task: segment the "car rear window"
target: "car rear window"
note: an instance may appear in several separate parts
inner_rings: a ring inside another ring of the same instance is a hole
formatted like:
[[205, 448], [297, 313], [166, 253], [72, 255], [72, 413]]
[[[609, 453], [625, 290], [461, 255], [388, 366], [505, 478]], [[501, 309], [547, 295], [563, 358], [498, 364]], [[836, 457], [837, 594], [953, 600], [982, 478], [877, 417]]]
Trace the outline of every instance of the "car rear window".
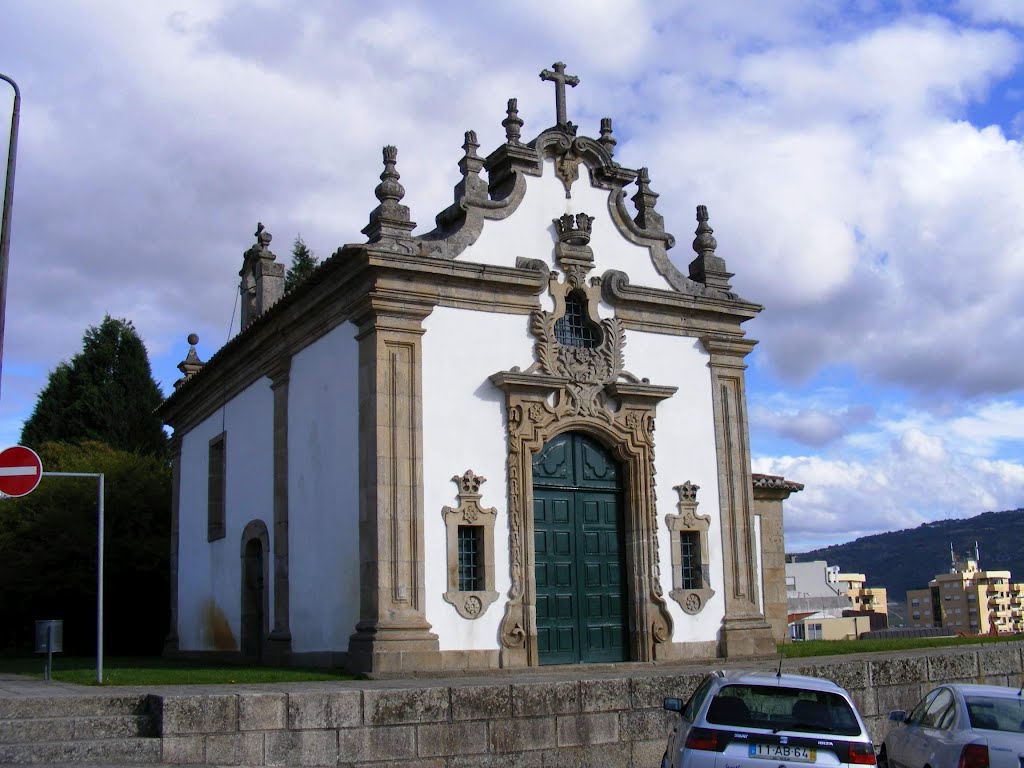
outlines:
[[711, 702], [706, 717], [709, 723], [728, 726], [748, 727], [855, 736], [861, 733], [857, 718], [848, 701], [836, 693], [781, 686], [733, 684], [721, 688]]
[[967, 696], [965, 699], [972, 727], [976, 728], [1016, 733], [1024, 733], [1024, 701], [1020, 697], [1012, 698], [977, 696]]

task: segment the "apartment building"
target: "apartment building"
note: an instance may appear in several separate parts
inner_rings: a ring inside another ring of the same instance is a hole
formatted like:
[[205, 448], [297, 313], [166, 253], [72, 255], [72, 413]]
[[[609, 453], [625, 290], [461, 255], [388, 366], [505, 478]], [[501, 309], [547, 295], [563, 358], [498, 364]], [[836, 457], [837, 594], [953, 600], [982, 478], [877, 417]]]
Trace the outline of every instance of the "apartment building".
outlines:
[[985, 571], [980, 569], [976, 549], [974, 557], [952, 557], [952, 566], [949, 573], [936, 575], [927, 588], [907, 591], [907, 626], [944, 627], [957, 634], [1024, 633], [1024, 583], [1012, 583], [1010, 571], [1002, 570]]

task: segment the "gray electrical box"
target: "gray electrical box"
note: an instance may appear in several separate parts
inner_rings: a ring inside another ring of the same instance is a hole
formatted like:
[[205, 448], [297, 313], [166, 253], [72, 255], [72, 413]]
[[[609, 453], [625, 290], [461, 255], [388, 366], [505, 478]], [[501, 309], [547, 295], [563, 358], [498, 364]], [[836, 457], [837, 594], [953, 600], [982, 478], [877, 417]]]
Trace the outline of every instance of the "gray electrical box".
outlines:
[[35, 653], [57, 653], [62, 652], [63, 628], [63, 624], [62, 620], [37, 620], [35, 623]]

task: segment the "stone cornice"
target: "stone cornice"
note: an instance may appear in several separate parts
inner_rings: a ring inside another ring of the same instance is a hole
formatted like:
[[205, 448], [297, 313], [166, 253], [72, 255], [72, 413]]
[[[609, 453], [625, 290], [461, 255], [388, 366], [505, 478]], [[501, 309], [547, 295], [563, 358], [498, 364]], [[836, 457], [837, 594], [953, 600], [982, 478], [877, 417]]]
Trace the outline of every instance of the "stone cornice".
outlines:
[[650, 332], [692, 336], [719, 335], [726, 337], [742, 337], [743, 333], [739, 326], [759, 313], [764, 307], [741, 299], [724, 299], [670, 290], [631, 285], [627, 274], [617, 270], [608, 270], [601, 277], [602, 298], [616, 309], [616, 314], [629, 329]]
[[754, 473], [752, 477], [754, 500], [786, 500], [792, 493], [801, 492], [804, 488], [803, 484], [789, 480], [782, 476], [778, 476]]
[[712, 366], [746, 368], [743, 360], [753, 349], [758, 341], [741, 338], [712, 335], [701, 335], [700, 341], [711, 356], [711, 362]]

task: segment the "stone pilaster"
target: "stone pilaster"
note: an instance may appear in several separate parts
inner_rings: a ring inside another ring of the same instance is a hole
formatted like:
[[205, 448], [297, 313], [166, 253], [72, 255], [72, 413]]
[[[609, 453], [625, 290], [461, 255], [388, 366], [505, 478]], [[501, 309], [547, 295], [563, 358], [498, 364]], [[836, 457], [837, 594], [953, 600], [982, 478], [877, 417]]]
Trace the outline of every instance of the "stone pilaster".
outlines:
[[773, 637], [776, 643], [785, 642], [787, 627], [787, 597], [785, 581], [785, 549], [783, 523], [783, 501], [793, 493], [803, 489], [803, 485], [777, 476], [754, 474], [753, 479], [754, 512], [761, 517], [762, 571], [764, 615], [772, 629]]
[[753, 496], [744, 375], [745, 367], [744, 359], [757, 342], [729, 337], [705, 336], [700, 339], [711, 356], [710, 362], [720, 501], [720, 519], [725, 579], [724, 590], [725, 610], [720, 637], [722, 655], [728, 657], [775, 654], [775, 645], [770, 628], [760, 609], [754, 525]]
[[179, 648], [178, 625], [178, 588], [180, 491], [181, 471], [181, 452], [182, 438], [176, 432], [169, 442], [171, 458], [171, 507], [169, 561], [169, 627], [164, 646], [164, 652], [176, 652]]
[[354, 318], [359, 328], [359, 429], [361, 437], [359, 464], [360, 620], [349, 642], [349, 666], [353, 671], [406, 670], [429, 668], [440, 664], [437, 639], [425, 617], [425, 573], [422, 462], [422, 399], [421, 352], [422, 322], [433, 306], [404, 297], [390, 297], [371, 292]]
[[291, 356], [281, 357], [270, 373], [273, 402], [273, 566], [274, 600], [273, 627], [269, 634], [264, 656], [269, 660], [282, 660], [291, 652], [289, 572], [288, 414], [288, 408]]

